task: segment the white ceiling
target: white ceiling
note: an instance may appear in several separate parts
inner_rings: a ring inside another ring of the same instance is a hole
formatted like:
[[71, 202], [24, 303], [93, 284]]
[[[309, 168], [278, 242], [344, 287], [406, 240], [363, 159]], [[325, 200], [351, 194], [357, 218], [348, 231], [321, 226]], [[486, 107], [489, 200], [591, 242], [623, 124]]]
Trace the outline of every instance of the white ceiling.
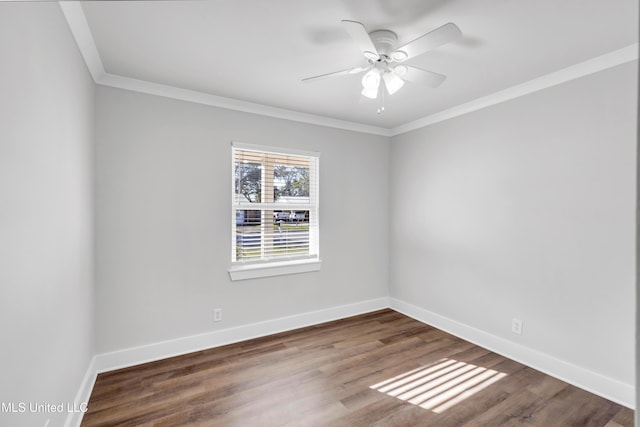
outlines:
[[[638, 0], [297, 0], [220, 0], [200, 1], [182, 0], [178, 1], [89, 1], [81, 4], [106, 73], [127, 77], [288, 110], [390, 129], [631, 45], [638, 42]], [[397, 32], [400, 44], [409, 41], [448, 22], [455, 22], [463, 32], [462, 38], [410, 60], [408, 64], [448, 75], [446, 82], [435, 90], [408, 82], [396, 95], [386, 97], [384, 114], [376, 114], [378, 103], [360, 96], [360, 76], [353, 75], [307, 83], [300, 82], [302, 78], [361, 65], [363, 56], [340, 24], [343, 19], [361, 21], [368, 30], [389, 29]]]

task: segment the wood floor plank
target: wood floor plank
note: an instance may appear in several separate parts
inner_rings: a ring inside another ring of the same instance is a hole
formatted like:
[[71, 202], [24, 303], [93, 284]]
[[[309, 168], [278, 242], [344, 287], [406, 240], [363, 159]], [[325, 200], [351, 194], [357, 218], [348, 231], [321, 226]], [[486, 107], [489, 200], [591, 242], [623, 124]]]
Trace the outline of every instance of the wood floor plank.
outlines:
[[100, 374], [95, 383], [82, 426], [133, 426], [156, 427], [191, 426], [309, 427], [432, 426], [581, 426], [633, 427], [633, 411], [391, 310], [387, 309], [349, 318]]
[[619, 424], [624, 426], [633, 425], [635, 415], [633, 410], [623, 407], [613, 419], [612, 421]]

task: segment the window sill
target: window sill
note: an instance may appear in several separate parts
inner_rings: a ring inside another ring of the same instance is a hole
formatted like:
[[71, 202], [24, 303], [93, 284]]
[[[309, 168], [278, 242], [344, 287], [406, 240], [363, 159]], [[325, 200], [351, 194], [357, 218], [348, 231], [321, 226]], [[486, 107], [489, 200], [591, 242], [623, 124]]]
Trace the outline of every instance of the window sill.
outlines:
[[275, 262], [263, 264], [233, 264], [229, 270], [230, 277], [232, 281], [244, 280], [258, 278], [294, 274], [316, 271], [319, 271], [321, 266], [321, 260], [317, 259], [306, 259], [302, 260]]

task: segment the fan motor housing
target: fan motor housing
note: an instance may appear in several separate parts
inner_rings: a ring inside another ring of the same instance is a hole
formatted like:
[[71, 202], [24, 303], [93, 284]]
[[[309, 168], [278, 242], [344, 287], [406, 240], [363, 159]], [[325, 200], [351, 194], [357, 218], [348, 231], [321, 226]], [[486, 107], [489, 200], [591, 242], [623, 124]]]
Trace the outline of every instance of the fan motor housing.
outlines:
[[394, 49], [398, 39], [396, 33], [392, 31], [388, 30], [377, 30], [369, 33], [369, 36], [377, 50], [380, 55], [389, 55]]

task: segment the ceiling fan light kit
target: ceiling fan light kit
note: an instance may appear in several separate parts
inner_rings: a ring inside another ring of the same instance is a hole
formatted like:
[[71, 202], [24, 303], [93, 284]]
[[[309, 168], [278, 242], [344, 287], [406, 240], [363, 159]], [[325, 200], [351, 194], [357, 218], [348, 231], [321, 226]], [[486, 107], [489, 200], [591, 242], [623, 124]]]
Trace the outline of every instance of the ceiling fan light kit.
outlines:
[[404, 84], [404, 82], [398, 75], [390, 71], [386, 71], [383, 76], [384, 83], [389, 95], [393, 95], [395, 93], [400, 89], [401, 89]]
[[361, 92], [362, 95], [370, 99], [376, 99], [378, 94], [379, 88], [380, 87], [376, 87], [374, 88], [363, 88]]
[[408, 58], [408, 54], [405, 52], [401, 50], [397, 50], [393, 52], [392, 52], [390, 57], [391, 57], [392, 60], [396, 62], [400, 62], [405, 60]]
[[[400, 47], [396, 47], [398, 38], [395, 32], [386, 29], [367, 32], [363, 24], [357, 21], [343, 20], [342, 24], [351, 37], [357, 44], [367, 62], [367, 67], [355, 67], [345, 70], [320, 75], [303, 79], [303, 83], [331, 77], [365, 72], [361, 81], [363, 86], [361, 94], [369, 99], [377, 99], [383, 85], [389, 95], [393, 95], [404, 86], [405, 80], [435, 88], [444, 82], [446, 76], [426, 70], [399, 63], [411, 59], [443, 44], [450, 42], [462, 34], [459, 28], [454, 23], [448, 23], [427, 33]], [[378, 109], [378, 114], [385, 109], [382, 104]]]
[[404, 76], [407, 72], [407, 67], [403, 65], [398, 65], [394, 67], [393, 72], [400, 77]]
[[380, 83], [380, 77], [381, 71], [377, 68], [372, 68], [363, 76], [362, 81], [363, 89], [377, 89]]

